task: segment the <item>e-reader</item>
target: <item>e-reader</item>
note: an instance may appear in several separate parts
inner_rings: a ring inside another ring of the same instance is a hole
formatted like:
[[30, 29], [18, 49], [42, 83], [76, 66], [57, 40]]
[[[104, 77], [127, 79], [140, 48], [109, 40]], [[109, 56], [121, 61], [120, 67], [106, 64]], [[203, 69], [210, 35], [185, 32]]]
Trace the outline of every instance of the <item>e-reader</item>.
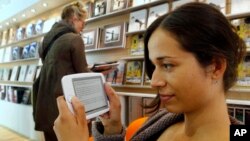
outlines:
[[105, 80], [103, 74], [101, 73], [79, 73], [77, 74], [73, 74], [64, 76], [61, 80], [63, 91], [66, 101], [67, 104], [71, 112], [74, 113], [73, 106], [72, 108], [71, 100], [72, 96], [76, 96], [81, 101], [85, 108], [86, 116], [87, 119], [90, 119], [96, 117], [109, 111], [109, 102], [106, 94], [104, 88], [104, 84]]

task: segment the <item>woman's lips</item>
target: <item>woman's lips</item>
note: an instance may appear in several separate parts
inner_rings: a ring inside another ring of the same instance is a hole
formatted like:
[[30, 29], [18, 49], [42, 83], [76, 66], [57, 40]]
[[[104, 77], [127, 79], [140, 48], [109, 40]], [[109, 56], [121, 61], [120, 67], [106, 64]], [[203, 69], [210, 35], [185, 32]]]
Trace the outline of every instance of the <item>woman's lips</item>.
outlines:
[[162, 101], [165, 103], [171, 100], [174, 96], [175, 95], [160, 95], [161, 102]]

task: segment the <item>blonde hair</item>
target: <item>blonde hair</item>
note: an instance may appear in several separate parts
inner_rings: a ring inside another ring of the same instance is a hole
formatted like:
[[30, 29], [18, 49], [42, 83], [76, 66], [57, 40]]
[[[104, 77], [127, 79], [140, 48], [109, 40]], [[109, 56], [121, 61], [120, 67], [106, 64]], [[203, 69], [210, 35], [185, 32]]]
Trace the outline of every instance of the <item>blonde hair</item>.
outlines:
[[74, 3], [69, 5], [64, 8], [61, 15], [61, 19], [66, 21], [70, 21], [68, 20], [71, 19], [74, 15], [78, 17], [78, 18], [85, 19], [87, 18], [87, 12], [83, 7], [83, 6], [80, 2], [76, 2]]

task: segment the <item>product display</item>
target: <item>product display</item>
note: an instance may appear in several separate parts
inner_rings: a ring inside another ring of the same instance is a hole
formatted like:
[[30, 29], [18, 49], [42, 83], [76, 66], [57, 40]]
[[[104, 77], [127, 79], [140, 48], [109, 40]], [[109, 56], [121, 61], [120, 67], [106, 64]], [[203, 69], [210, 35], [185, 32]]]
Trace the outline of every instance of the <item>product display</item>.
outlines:
[[146, 25], [147, 11], [148, 10], [144, 9], [139, 11], [133, 12], [130, 13], [129, 24], [128, 32], [132, 32], [137, 31], [144, 30], [146, 29]]

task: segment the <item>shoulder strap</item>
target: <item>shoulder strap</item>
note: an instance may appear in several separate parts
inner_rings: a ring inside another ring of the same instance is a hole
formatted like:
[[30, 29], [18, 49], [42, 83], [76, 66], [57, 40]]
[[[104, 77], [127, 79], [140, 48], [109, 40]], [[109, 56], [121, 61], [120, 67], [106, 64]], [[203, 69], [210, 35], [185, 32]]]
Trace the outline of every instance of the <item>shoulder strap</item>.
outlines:
[[63, 30], [65, 31], [62, 31], [55, 35], [50, 43], [49, 43], [47, 48], [45, 48], [44, 53], [44, 58], [45, 58], [52, 45], [54, 42], [55, 41], [61, 36], [64, 34], [72, 32], [73, 31], [67, 30]]

